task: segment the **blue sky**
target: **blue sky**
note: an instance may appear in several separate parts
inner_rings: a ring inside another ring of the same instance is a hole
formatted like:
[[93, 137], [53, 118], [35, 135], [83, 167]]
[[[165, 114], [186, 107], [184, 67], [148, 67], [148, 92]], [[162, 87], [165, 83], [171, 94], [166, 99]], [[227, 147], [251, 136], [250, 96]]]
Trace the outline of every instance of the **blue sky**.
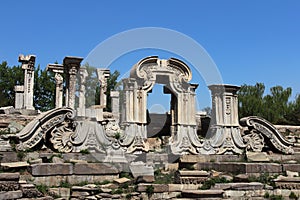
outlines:
[[[18, 64], [17, 59], [19, 54], [33, 54], [37, 55], [36, 63], [44, 67], [49, 63], [62, 62], [63, 58], [68, 55], [85, 57], [100, 43], [111, 36], [130, 29], [145, 27], [159, 27], [171, 29], [182, 33], [194, 39], [205, 49], [214, 61], [222, 76], [224, 83], [237, 85], [263, 82], [267, 88], [277, 85], [285, 87], [292, 87], [294, 96], [300, 92], [299, 74], [300, 70], [300, 1], [280, 1], [274, 0], [258, 1], [203, 1], [199, 0], [189, 1], [95, 1], [38, 1], [28, 0], [24, 1], [10, 0], [2, 0], [0, 4], [1, 9], [0, 16], [1, 31], [0, 38], [0, 61], [7, 61], [10, 66]], [[155, 54], [161, 57], [177, 56], [169, 52], [146, 50], [147, 51], [133, 52], [123, 56], [112, 64], [111, 68], [124, 72], [130, 70], [131, 66], [141, 58], [149, 54]], [[197, 96], [200, 109], [210, 105], [210, 94], [205, 84], [200, 76], [195, 75], [193, 82], [199, 82], [199, 86]], [[158, 97], [152, 98], [151, 104], [161, 103], [163, 94]], [[169, 100], [168, 96], [164, 99]]]

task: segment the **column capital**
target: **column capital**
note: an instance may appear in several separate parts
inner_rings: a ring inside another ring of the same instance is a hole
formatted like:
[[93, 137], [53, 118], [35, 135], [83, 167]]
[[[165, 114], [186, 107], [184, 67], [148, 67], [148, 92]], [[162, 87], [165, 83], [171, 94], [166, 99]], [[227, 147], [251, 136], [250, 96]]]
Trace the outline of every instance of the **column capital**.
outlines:
[[27, 70], [33, 71], [34, 70], [34, 66], [36, 57], [35, 55], [26, 55], [20, 54], [18, 58], [18, 61], [22, 63], [22, 69]]

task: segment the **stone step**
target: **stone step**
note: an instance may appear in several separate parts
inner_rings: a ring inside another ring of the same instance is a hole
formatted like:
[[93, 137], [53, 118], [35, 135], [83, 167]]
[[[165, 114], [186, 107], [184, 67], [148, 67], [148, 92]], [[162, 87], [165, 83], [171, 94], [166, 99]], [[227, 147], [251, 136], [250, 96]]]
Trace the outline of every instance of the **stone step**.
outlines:
[[181, 196], [184, 198], [215, 198], [222, 198], [224, 193], [224, 191], [222, 190], [184, 190], [183, 192], [182, 190]]
[[210, 174], [206, 171], [193, 170], [180, 170], [175, 173], [175, 178], [174, 176], [175, 183], [182, 184], [200, 184], [207, 180]]
[[[224, 162], [206, 162], [204, 163], [199, 163], [195, 164], [195, 168], [198, 170], [215, 170], [220, 172], [224, 172], [237, 174], [256, 173], [263, 173], [261, 172], [273, 174], [274, 173], [280, 173], [284, 172], [282, 169], [282, 165], [277, 163], [244, 163]], [[292, 171], [294, 170], [289, 170]]]
[[17, 172], [15, 173], [0, 173], [0, 181], [19, 181], [20, 175], [21, 174]]
[[240, 161], [244, 158], [243, 157], [242, 155], [208, 155], [210, 156], [204, 155], [182, 155], [179, 160], [180, 163], [183, 164], [194, 164], [200, 162], [217, 162]]
[[218, 183], [214, 185], [212, 189], [221, 190], [260, 190], [264, 188], [264, 184], [257, 182], [251, 182], [249, 183]]

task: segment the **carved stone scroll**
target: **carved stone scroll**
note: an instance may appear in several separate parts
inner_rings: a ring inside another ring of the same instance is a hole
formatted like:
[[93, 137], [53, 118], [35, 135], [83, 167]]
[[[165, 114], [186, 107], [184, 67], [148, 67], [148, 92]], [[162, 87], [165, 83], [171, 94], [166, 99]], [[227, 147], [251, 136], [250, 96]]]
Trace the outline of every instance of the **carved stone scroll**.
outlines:
[[[273, 150], [276, 151], [286, 154], [293, 154], [294, 150], [292, 149], [293, 145], [293, 143], [288, 142], [272, 124], [266, 120], [262, 118], [255, 116], [249, 116], [251, 117], [246, 117], [241, 119], [240, 121], [241, 125], [248, 128], [248, 130], [244, 132], [245, 134], [244, 139], [248, 140], [250, 139], [252, 140], [249, 134], [259, 134], [263, 136], [265, 143], [266, 144], [270, 145]], [[255, 151], [255, 148], [257, 148], [256, 146], [253, 150]]]

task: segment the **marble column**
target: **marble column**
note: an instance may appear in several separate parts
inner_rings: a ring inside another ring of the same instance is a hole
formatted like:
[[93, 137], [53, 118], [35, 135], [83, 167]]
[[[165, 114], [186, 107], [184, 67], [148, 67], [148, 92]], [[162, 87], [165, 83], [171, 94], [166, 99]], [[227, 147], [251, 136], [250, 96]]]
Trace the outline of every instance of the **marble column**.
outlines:
[[79, 106], [77, 110], [78, 110], [78, 116], [85, 116], [85, 112], [86, 100], [85, 96], [86, 90], [85, 86], [86, 80], [87, 76], [88, 78], [88, 73], [86, 69], [87, 68], [81, 68], [79, 74], [80, 72], [80, 77], [79, 94]]
[[63, 61], [63, 64], [66, 76], [66, 106], [71, 108], [74, 109], [75, 107], [75, 102], [76, 84], [76, 77], [80, 67], [80, 64], [83, 59], [84, 58], [76, 57], [65, 57]]
[[64, 72], [63, 65], [57, 64], [48, 64], [46, 69], [47, 71], [51, 71], [55, 73], [56, 88], [55, 103], [55, 107], [58, 108], [62, 107], [63, 105], [63, 76], [61, 74]]
[[100, 83], [100, 106], [104, 108], [106, 108], [107, 104], [107, 98], [106, 94], [107, 88], [107, 79], [108, 79], [110, 75], [110, 71], [109, 69], [99, 68], [98, 67], [97, 72], [98, 79]]
[[119, 91], [111, 91], [110, 94], [111, 98], [111, 102], [112, 112], [113, 115], [117, 121], [118, 122], [119, 122], [120, 114], [119, 96], [119, 94], [120, 96]]
[[21, 66], [24, 71], [24, 88], [23, 105], [23, 109], [34, 110], [33, 103], [33, 97], [34, 79], [34, 67], [36, 55], [29, 55], [23, 56], [25, 55], [19, 55], [19, 59], [17, 60], [22, 63]]

